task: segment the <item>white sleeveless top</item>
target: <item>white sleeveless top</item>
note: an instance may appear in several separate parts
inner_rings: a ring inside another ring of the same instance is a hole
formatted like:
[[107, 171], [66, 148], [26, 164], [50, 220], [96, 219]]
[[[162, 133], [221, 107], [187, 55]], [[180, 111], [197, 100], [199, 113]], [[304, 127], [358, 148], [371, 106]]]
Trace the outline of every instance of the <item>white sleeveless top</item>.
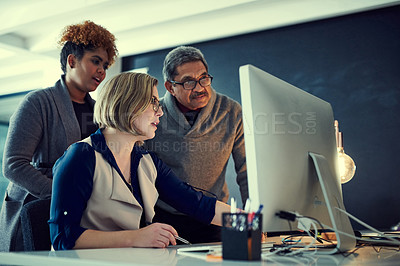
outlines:
[[[138, 202], [119, 174], [103, 157], [99, 152], [95, 151], [95, 167], [93, 179], [93, 190], [81, 220], [81, 226], [85, 228], [104, 231], [131, 230], [139, 229], [140, 219], [143, 209]], [[154, 207], [159, 195], [155, 187], [155, 183], [157, 175], [157, 171], [153, 161], [149, 154], [144, 154], [139, 163], [137, 171], [145, 212], [145, 218], [146, 222], [151, 222], [155, 214]], [[81, 141], [87, 143], [92, 146], [91, 138], [89, 137]]]

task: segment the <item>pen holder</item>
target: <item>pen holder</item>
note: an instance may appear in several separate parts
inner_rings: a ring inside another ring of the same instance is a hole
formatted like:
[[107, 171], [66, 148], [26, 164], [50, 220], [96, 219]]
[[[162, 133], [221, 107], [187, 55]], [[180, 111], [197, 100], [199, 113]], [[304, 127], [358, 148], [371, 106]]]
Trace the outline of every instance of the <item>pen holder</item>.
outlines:
[[223, 221], [222, 234], [222, 250], [223, 259], [240, 260], [261, 260], [261, 243], [262, 221], [262, 214], [254, 214], [253, 215], [246, 213], [223, 213], [222, 216]]

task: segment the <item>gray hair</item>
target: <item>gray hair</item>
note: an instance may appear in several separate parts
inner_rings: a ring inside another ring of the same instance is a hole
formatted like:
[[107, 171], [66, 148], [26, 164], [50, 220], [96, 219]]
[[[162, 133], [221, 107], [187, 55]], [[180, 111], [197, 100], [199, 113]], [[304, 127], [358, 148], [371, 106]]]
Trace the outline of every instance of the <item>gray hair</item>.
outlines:
[[204, 65], [208, 73], [208, 65], [204, 57], [204, 56], [200, 50], [194, 47], [186, 46], [179, 46], [168, 53], [164, 61], [163, 69], [163, 73], [164, 81], [172, 80], [178, 75], [177, 71], [177, 67], [183, 64], [190, 62], [197, 61], [201, 61]]

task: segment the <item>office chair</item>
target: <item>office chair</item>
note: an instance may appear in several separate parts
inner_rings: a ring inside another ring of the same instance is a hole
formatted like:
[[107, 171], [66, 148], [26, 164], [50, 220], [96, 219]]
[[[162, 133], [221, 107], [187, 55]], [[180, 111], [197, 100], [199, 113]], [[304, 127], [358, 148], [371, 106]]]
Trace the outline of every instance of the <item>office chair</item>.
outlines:
[[24, 246], [24, 250], [28, 251], [43, 250], [51, 250], [51, 244], [50, 237], [49, 226], [47, 222], [49, 220], [50, 212], [50, 199], [38, 199], [28, 203], [24, 205], [21, 211], [21, 227], [23, 236]]

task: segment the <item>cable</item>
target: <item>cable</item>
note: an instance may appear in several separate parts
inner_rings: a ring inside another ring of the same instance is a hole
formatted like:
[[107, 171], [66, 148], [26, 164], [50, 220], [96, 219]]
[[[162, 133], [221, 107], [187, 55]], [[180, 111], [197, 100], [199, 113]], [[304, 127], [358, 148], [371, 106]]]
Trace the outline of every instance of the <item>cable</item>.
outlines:
[[[288, 221], [290, 229], [291, 227], [291, 221], [293, 222], [296, 220], [301, 224], [303, 228], [308, 228], [307, 225], [313, 228], [314, 230], [314, 235], [310, 234], [311, 230], [304, 230], [313, 240], [311, 243], [300, 248], [299, 247], [298, 243], [294, 244], [288, 244], [286, 240], [289, 238], [293, 238], [293, 234], [281, 240], [285, 246], [281, 248], [277, 248], [269, 254], [262, 254], [262, 259], [269, 259], [269, 257], [273, 255], [290, 256], [303, 255], [303, 252], [309, 250], [314, 247], [313, 251], [313, 253], [307, 255], [312, 255], [317, 254], [318, 248], [315, 244], [318, 236], [318, 232], [317, 225], [318, 224], [320, 228], [332, 230], [337, 236], [341, 235], [349, 237], [358, 240], [362, 241], [366, 239], [356, 236], [336, 229], [322, 223], [313, 217], [303, 216], [293, 212], [281, 211], [276, 214], [277, 216]], [[334, 208], [343, 213], [355, 221], [372, 231], [379, 234], [377, 235], [383, 237], [390, 240], [370, 239], [369, 238], [368, 243], [387, 244], [399, 246], [399, 249], [392, 249], [390, 250], [400, 251], [400, 246], [400, 241], [382, 232], [363, 222], [357, 218], [346, 211], [338, 207]], [[365, 245], [360, 245], [351, 251], [349, 252], [345, 252], [341, 251], [337, 246], [336, 248], [337, 252], [343, 256], [347, 257], [353, 254], [361, 247], [368, 244], [363, 244]], [[312, 222], [309, 224], [305, 225], [302, 220], [298, 218], [308, 219]], [[372, 244], [371, 245], [378, 254], [380, 250], [376, 250]], [[322, 239], [328, 242], [333, 243], [331, 240]], [[295, 250], [292, 248], [299, 248]]]
[[279, 211], [279, 212], [275, 214], [277, 216], [282, 219], [283, 219], [294, 222], [296, 220], [297, 216], [297, 214], [292, 212], [284, 211]]
[[[295, 244], [291, 245], [286, 243], [285, 239], [282, 240], [282, 244], [288, 245], [280, 248], [278, 248], [270, 253], [261, 255], [265, 259], [273, 255], [277, 255], [292, 256], [300, 255], [305, 251], [307, 251], [314, 247], [314, 246], [316, 242], [316, 238], [311, 234], [309, 230], [305, 231], [312, 240], [310, 243], [304, 246], [299, 246], [301, 245]], [[309, 219], [310, 221], [310, 225], [313, 229], [314, 231], [314, 235], [317, 236], [318, 235], [318, 231], [317, 226], [314, 219], [311, 219], [307, 217], [302, 217], [305, 219]], [[297, 214], [296, 213], [294, 217], [291, 213], [284, 212], [280, 212], [278, 216], [285, 217], [282, 219], [286, 219], [291, 220], [295, 217], [297, 218]], [[307, 227], [303, 222], [302, 220], [298, 220], [299, 224], [300, 222], [305, 229]], [[317, 250], [316, 247], [311, 254], [312, 255], [316, 254]], [[293, 248], [298, 248], [294, 250], [293, 249]], [[292, 237], [294, 236], [289, 236]]]
[[[369, 239], [368, 242], [380, 244], [387, 244], [394, 245], [392, 244], [399, 245], [400, 247], [400, 241], [388, 235], [384, 236], [384, 232], [382, 232], [376, 229], [357, 218], [346, 211], [341, 209], [342, 208], [335, 207], [335, 209], [336, 209], [347, 215], [347, 216], [365, 227], [374, 232], [377, 233], [383, 237], [390, 239], [392, 241], [387, 240]], [[337, 234], [339, 233], [346, 236], [356, 239], [356, 240], [365, 241], [365, 239], [337, 230], [335, 230], [327, 225], [323, 225], [332, 230]]]
[[[386, 240], [370, 239], [367, 241], [379, 244], [395, 244], [400, 246], [400, 241], [394, 238], [389, 235], [385, 235], [385, 233], [376, 229], [362, 221], [346, 211], [338, 207], [334, 208], [345, 214], [350, 218], [362, 225], [368, 229], [386, 238], [391, 240], [392, 241]], [[326, 228], [331, 230], [337, 234], [339, 233], [340, 234], [353, 238], [357, 240], [366, 240], [355, 236], [333, 228], [327, 225], [323, 224], [316, 219], [312, 217], [298, 215], [291, 212], [280, 211], [278, 216], [281, 217], [287, 217], [291, 219], [292, 219], [292, 215], [296, 215], [296, 219], [298, 217], [305, 217], [311, 219], [315, 221], [319, 224], [321, 228]], [[281, 218], [284, 219], [286, 218]]]
[[[376, 229], [360, 220], [346, 211], [341, 209], [337, 207], [334, 207], [338, 210], [342, 212], [355, 221], [367, 228], [377, 233], [383, 237], [390, 239], [395, 242], [397, 242], [400, 246], [400, 242], [399, 240], [394, 238], [389, 235], [385, 235], [385, 233]], [[388, 242], [384, 240], [376, 240], [378, 241], [384, 241], [387, 243], [391, 242], [390, 241]], [[381, 242], [383, 243], [385, 242]]]

